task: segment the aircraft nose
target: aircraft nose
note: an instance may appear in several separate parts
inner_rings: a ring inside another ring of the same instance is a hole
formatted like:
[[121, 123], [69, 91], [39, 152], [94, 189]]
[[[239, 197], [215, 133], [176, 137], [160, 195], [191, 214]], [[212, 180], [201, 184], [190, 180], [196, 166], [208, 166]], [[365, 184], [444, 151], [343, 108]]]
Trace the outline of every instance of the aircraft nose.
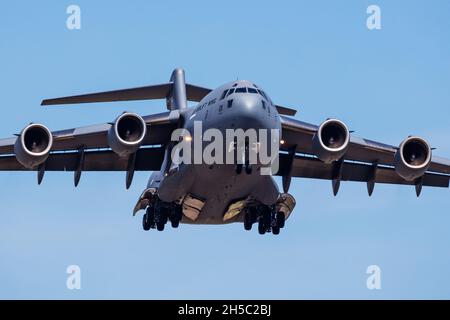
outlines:
[[232, 104], [235, 126], [236, 128], [247, 129], [253, 128], [256, 129], [272, 129], [276, 128], [275, 111], [269, 104], [268, 102], [255, 95], [243, 95], [234, 99]]
[[240, 108], [243, 113], [243, 114], [247, 113], [251, 114], [255, 112], [259, 105], [260, 107], [261, 105], [261, 100], [257, 98], [254, 96], [246, 95], [242, 95], [236, 99], [236, 103]]

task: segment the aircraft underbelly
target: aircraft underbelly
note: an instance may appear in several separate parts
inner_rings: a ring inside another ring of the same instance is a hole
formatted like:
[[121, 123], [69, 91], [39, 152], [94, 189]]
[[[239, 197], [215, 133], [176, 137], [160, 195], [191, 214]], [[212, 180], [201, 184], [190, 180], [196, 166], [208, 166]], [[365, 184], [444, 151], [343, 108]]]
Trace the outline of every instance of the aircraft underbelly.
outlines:
[[194, 181], [189, 189], [190, 194], [205, 201], [197, 220], [193, 221], [185, 217], [182, 222], [186, 223], [207, 224], [220, 224], [241, 221], [242, 217], [241, 214], [224, 222], [224, 214], [227, 210], [230, 204], [238, 200], [241, 200], [251, 196], [263, 203], [269, 205], [275, 203], [279, 195], [278, 189], [271, 176], [264, 176], [256, 172], [249, 174], [244, 173], [236, 174], [235, 169], [233, 165], [217, 165], [212, 167], [205, 165], [200, 165], [195, 167], [195, 176]]

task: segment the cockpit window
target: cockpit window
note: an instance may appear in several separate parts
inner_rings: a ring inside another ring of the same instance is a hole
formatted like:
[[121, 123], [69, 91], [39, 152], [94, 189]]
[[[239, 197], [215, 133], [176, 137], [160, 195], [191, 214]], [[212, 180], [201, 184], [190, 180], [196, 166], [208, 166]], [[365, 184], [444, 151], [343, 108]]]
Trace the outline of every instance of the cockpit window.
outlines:
[[233, 88], [229, 90], [227, 96], [228, 96], [234, 93], [235, 89]]
[[229, 90], [225, 90], [221, 96], [220, 100], [224, 99], [228, 91]]
[[259, 90], [257, 90], [260, 95], [264, 97], [268, 102], [269, 100], [264, 91], [257, 89]]
[[234, 91], [237, 93], [245, 93], [247, 92], [247, 88], [245, 87], [242, 87], [238, 88]]
[[249, 86], [248, 91], [249, 93], [253, 93], [256, 94], [257, 92], [257, 90], [253, 88], [250, 88]]
[[270, 104], [273, 104], [272, 100], [270, 98], [265, 92], [261, 90], [261, 92]]

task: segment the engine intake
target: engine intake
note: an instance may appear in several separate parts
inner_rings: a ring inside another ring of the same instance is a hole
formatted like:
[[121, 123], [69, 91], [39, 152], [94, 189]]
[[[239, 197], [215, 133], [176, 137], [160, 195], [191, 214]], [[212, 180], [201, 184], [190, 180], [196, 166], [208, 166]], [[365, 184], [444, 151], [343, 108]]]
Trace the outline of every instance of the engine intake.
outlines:
[[407, 137], [400, 145], [395, 155], [394, 163], [397, 174], [407, 181], [413, 181], [423, 175], [427, 170], [430, 164], [432, 152], [430, 146], [427, 141], [419, 137]]
[[17, 161], [25, 167], [29, 169], [35, 168], [46, 161], [53, 144], [53, 138], [49, 129], [43, 125], [39, 124], [31, 124], [24, 128], [16, 140], [14, 147], [14, 151]]
[[146, 124], [142, 117], [134, 113], [124, 113], [118, 117], [108, 132], [108, 144], [115, 153], [121, 156], [127, 156], [137, 151], [141, 145], [146, 135]]
[[312, 149], [315, 155], [323, 162], [328, 163], [339, 160], [345, 153], [349, 145], [350, 135], [348, 128], [342, 121], [335, 119], [328, 119], [321, 124], [313, 138]]

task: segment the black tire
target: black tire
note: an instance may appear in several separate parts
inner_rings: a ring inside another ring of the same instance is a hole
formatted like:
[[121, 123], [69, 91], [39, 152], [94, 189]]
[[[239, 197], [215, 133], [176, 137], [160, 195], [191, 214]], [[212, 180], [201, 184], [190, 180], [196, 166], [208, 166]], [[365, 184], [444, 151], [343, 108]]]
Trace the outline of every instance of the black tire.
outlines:
[[280, 227], [276, 226], [272, 227], [272, 232], [274, 235], [278, 235], [280, 232]]
[[145, 231], [149, 231], [151, 227], [150, 220], [148, 215], [147, 213], [143, 215], [143, 220], [142, 222], [143, 228]]
[[252, 223], [251, 219], [250, 214], [248, 211], [245, 215], [244, 220], [244, 229], [248, 231], [250, 231], [252, 228]]
[[285, 224], [285, 216], [282, 212], [278, 212], [277, 215], [277, 226], [280, 228], [284, 228]]
[[246, 164], [245, 169], [246, 174], [251, 175], [252, 173], [252, 168], [251, 164]]
[[163, 231], [165, 227], [165, 224], [161, 223], [157, 223], [156, 226], [158, 231]]
[[172, 208], [170, 212], [169, 221], [171, 222], [171, 226], [174, 228], [178, 228], [181, 218], [180, 212], [180, 208], [177, 206], [176, 206]]
[[255, 207], [250, 207], [249, 210], [251, 218], [252, 223], [258, 222], [257, 221], [258, 213], [258, 209]]
[[264, 233], [265, 235], [266, 229], [266, 224], [265, 224], [263, 219], [260, 219], [258, 223], [258, 230], [259, 234], [263, 235]]
[[179, 225], [182, 219], [183, 215], [183, 209], [181, 205], [179, 205], [178, 207], [177, 205], [175, 212], [177, 213], [175, 214], [177, 221], [175, 229]]
[[164, 225], [166, 225], [168, 221], [168, 217], [166, 213], [162, 218], [161, 224], [162, 223]]
[[180, 222], [178, 218], [176, 216], [175, 218], [171, 220], [171, 224], [172, 228], [178, 228]]
[[236, 170], [236, 174], [238, 174], [238, 175], [242, 173], [243, 165], [244, 164], [237, 164], [235, 170]]

